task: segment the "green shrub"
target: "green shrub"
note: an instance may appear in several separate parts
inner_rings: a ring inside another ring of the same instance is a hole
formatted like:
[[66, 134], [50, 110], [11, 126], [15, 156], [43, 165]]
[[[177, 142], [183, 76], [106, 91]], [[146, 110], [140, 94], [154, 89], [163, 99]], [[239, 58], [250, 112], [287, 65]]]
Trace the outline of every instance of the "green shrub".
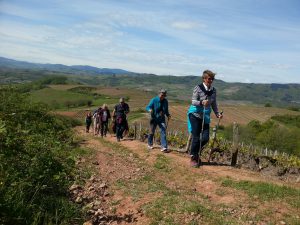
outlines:
[[[276, 151], [283, 152], [300, 156], [300, 134], [299, 130], [300, 124], [300, 116], [274, 116], [269, 120], [263, 123], [256, 120], [251, 121], [245, 126], [239, 126], [239, 141], [254, 145], [259, 146], [270, 149]], [[225, 138], [232, 141], [232, 126], [225, 127], [224, 134]], [[280, 124], [279, 122], [283, 123], [284, 125]]]
[[300, 111], [300, 108], [295, 106], [291, 106], [287, 108], [289, 109], [287, 110], [296, 111]]
[[7, 89], [0, 89], [0, 160], [1, 164], [0, 169], [0, 224], [60, 224], [65, 223], [70, 224], [71, 218], [75, 218], [78, 213], [75, 206], [68, 201], [67, 194], [67, 189], [72, 179], [71, 175], [74, 167], [74, 162], [70, 156], [72, 140], [72, 135], [69, 123], [65, 118], [56, 116], [49, 113], [45, 105], [39, 104], [34, 104], [28, 101], [25, 96], [20, 94], [14, 89], [9, 88]]

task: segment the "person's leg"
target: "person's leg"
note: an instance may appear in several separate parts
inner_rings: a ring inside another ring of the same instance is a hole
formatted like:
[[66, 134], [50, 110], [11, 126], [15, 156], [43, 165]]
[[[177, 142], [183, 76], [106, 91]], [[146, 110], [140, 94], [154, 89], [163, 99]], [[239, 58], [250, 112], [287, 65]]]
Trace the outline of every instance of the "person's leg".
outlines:
[[104, 123], [106, 122], [101, 122], [100, 125], [100, 129], [101, 137], [103, 137], [104, 131]]
[[94, 135], [96, 135], [97, 131], [97, 122], [95, 118], [93, 122], [94, 128], [93, 126], [94, 130]]
[[168, 145], [167, 147], [166, 132], [166, 126], [165, 121], [164, 123], [160, 123], [158, 124], [160, 129], [160, 131], [161, 145], [163, 150], [166, 149], [167, 149]]
[[200, 144], [200, 135], [201, 131], [202, 119], [194, 116], [193, 114], [189, 114], [189, 117], [192, 128], [192, 136], [191, 153], [191, 163], [193, 167], [198, 167], [199, 152]]
[[209, 141], [209, 124], [204, 124], [203, 131], [201, 146], [202, 149], [200, 150], [200, 154], [201, 156], [201, 152], [204, 147]]
[[103, 122], [104, 136], [106, 136], [108, 129], [108, 121], [104, 122]]
[[116, 136], [118, 141], [120, 141], [120, 139], [121, 133], [120, 135], [121, 128], [121, 124], [117, 123], [116, 124]]
[[123, 120], [121, 124], [120, 131], [120, 138], [123, 139], [125, 134], [124, 131], [125, 133], [126, 125], [126, 120]]
[[120, 118], [117, 118], [116, 121], [116, 136], [118, 141], [120, 141], [122, 133], [122, 122]]
[[101, 134], [100, 133], [100, 130], [101, 122], [98, 121], [97, 124], [97, 135]]
[[153, 138], [157, 124], [154, 119], [150, 119], [150, 125], [148, 139], [148, 144], [151, 148], [153, 145]]
[[91, 123], [91, 122], [87, 122], [87, 128], [86, 126], [87, 130], [87, 132], [88, 134], [90, 129]]
[[129, 131], [129, 127], [127, 119], [124, 121], [123, 135], [123, 137], [127, 136]]

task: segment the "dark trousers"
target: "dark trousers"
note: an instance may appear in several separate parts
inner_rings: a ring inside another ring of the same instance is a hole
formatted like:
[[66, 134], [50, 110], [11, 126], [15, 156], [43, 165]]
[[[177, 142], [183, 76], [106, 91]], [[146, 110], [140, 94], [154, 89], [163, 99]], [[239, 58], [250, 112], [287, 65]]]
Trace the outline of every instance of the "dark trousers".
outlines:
[[[202, 119], [197, 117], [192, 114], [189, 114], [189, 117], [192, 128], [192, 137], [191, 154], [193, 157], [198, 158], [205, 144], [207, 144], [209, 140], [209, 124], [206, 124], [204, 123], [203, 131], [201, 145], [201, 151], [200, 148], [200, 135], [202, 127]], [[200, 149], [200, 153], [199, 151]]]
[[126, 128], [127, 122], [126, 120], [122, 120], [121, 122], [116, 121], [116, 135], [118, 139], [119, 139], [123, 138], [123, 132], [124, 132]]
[[90, 132], [89, 131], [92, 121], [86, 121], [86, 132]]
[[100, 125], [101, 132], [101, 136], [105, 135], [106, 136], [108, 128], [108, 121], [102, 121]]

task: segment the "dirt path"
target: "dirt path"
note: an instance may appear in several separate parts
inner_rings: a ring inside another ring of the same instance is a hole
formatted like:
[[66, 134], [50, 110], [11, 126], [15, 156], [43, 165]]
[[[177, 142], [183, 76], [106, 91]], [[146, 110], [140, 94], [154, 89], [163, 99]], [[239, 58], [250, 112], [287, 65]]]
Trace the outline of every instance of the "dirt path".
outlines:
[[[205, 162], [199, 169], [190, 167], [189, 164], [190, 159], [188, 155], [183, 153], [172, 152], [167, 154], [160, 152], [160, 147], [156, 146], [153, 150], [149, 151], [145, 151], [147, 148], [147, 144], [139, 141], [127, 139], [125, 139], [118, 143], [125, 147], [126, 147], [133, 151], [134, 153], [138, 154], [143, 158], [147, 158], [148, 161], [153, 162], [158, 154], [163, 154], [173, 159], [176, 164], [176, 167], [181, 167], [189, 173], [204, 174], [212, 178], [222, 178], [229, 177], [236, 180], [245, 180], [259, 182], [263, 182], [267, 181], [275, 184], [282, 185], [288, 185], [296, 187], [300, 187], [300, 183], [289, 183], [279, 180], [275, 178], [266, 177], [260, 173], [251, 171], [244, 169], [235, 168], [228, 165], [210, 165]], [[111, 136], [106, 137], [106, 139], [112, 142], [117, 143], [116, 138]], [[148, 156], [151, 151], [151, 157]]]
[[[129, 140], [116, 141], [116, 137], [109, 136], [102, 139], [86, 133], [82, 127], [77, 129], [78, 134], [85, 139], [83, 146], [97, 151], [95, 159], [99, 176], [106, 181], [110, 189], [110, 194], [105, 198], [110, 217], [109, 224], [229, 224], [287, 224], [284, 219], [288, 218], [289, 224], [297, 224], [299, 217], [295, 216], [299, 211], [285, 202], [281, 204], [275, 200], [269, 201], [262, 201], [258, 193], [250, 197], [246, 192], [223, 184], [227, 182], [238, 182], [242, 181], [257, 182], [266, 182], [282, 186], [287, 184], [279, 180], [268, 180], [258, 173], [226, 166], [204, 165], [198, 169], [189, 167], [189, 155], [174, 152], [168, 153], [161, 153], [159, 147], [149, 151], [145, 143]], [[177, 205], [175, 209], [170, 210], [165, 205], [169, 200], [168, 196], [174, 192], [184, 194], [171, 198]], [[190, 203], [197, 209], [187, 210]], [[293, 187], [299, 186], [295, 184], [288, 184]], [[199, 209], [204, 205], [204, 212]], [[185, 200], [184, 206], [179, 205]], [[195, 202], [202, 205], [194, 206]]]

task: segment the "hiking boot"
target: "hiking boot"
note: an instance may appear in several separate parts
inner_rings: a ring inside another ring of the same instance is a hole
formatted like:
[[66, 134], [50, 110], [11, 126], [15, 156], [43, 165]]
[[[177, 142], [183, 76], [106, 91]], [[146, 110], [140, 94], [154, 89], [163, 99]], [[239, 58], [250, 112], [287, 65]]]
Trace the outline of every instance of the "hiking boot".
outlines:
[[169, 153], [169, 150], [168, 149], [164, 147], [164, 148], [161, 149], [161, 152], [165, 153]]
[[198, 164], [197, 160], [191, 160], [190, 165], [192, 166], [190, 167], [199, 168], [199, 164]]
[[201, 160], [197, 158], [199, 157], [196, 157], [192, 156], [191, 159], [190, 163], [191, 167], [198, 168], [200, 167], [201, 161]]
[[154, 148], [152, 145], [148, 145], [148, 149], [151, 150]]

